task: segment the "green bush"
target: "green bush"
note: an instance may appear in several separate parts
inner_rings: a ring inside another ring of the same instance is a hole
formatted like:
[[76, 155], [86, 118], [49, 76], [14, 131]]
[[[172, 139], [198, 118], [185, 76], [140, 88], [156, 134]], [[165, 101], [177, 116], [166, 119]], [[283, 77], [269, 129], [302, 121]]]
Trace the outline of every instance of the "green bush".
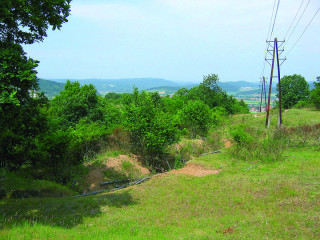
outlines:
[[308, 101], [299, 101], [298, 103], [293, 106], [293, 108], [299, 109], [306, 108], [310, 106], [310, 102]]
[[168, 165], [160, 158], [165, 154], [168, 147], [179, 140], [180, 132], [176, 126], [175, 128], [176, 123], [174, 117], [167, 113], [165, 113], [155, 105], [151, 95], [144, 91], [140, 93], [136, 88], [134, 91], [132, 100], [127, 103], [125, 107], [124, 114], [125, 117], [124, 122], [127, 129], [130, 133], [130, 147], [133, 152], [144, 155], [147, 165], [162, 167]]
[[251, 133], [250, 135], [247, 130], [246, 132], [241, 126], [231, 132], [232, 135], [236, 143], [237, 143], [235, 147], [231, 148], [231, 154], [238, 159], [241, 159], [247, 161], [258, 161], [267, 162], [278, 161], [283, 159], [283, 153], [287, 146], [287, 140], [286, 136], [281, 128], [275, 130], [265, 135], [263, 131], [260, 131], [256, 129], [248, 129]]
[[196, 137], [197, 135], [201, 136], [205, 136], [208, 132], [209, 128], [212, 123], [212, 118], [211, 111], [208, 105], [207, 105], [201, 101], [197, 100], [191, 100], [184, 106], [179, 115], [180, 115], [181, 125], [186, 127], [190, 132], [191, 137]]
[[238, 144], [242, 146], [247, 145], [253, 142], [253, 139], [248, 132], [245, 131], [243, 126], [238, 126], [234, 128], [230, 133], [232, 136], [234, 141]]

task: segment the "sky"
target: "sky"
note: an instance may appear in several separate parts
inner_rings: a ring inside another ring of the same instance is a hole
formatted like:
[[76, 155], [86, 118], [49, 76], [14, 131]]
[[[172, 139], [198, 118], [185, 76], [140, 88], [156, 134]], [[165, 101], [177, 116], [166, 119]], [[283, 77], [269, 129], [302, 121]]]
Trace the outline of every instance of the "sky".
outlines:
[[[218, 74], [221, 81], [243, 81], [258, 82], [263, 75], [270, 79], [270, 67], [267, 63], [263, 71], [266, 42], [275, 0], [114, 0], [73, 0], [71, 4], [71, 14], [60, 30], [48, 31], [48, 37], [42, 42], [23, 47], [28, 55], [34, 59], [39, 60], [38, 77], [48, 79], [83, 79], [90, 78], [107, 79], [130, 78], [163, 78], [168, 80], [186, 82], [201, 82], [204, 75], [212, 74]], [[281, 58], [287, 55], [287, 59], [281, 66], [281, 76], [295, 74], [299, 74], [305, 77], [307, 81], [315, 81], [320, 74], [320, 12], [314, 19], [294, 48], [288, 53], [320, 6], [319, 0], [304, 0], [300, 12], [307, 6], [305, 12], [296, 28], [295, 24], [299, 18], [299, 13], [291, 28], [293, 32], [290, 38], [291, 31], [286, 34], [303, 0], [281, 0], [271, 40], [276, 37], [280, 40], [287, 39]]]

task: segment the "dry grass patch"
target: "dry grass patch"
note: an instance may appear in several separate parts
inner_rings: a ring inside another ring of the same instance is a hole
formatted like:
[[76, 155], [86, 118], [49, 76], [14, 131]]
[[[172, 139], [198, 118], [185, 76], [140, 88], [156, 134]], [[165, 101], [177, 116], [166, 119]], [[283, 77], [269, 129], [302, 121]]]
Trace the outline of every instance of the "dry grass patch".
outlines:
[[197, 177], [201, 177], [209, 175], [217, 174], [221, 171], [219, 170], [207, 169], [201, 165], [192, 163], [187, 163], [185, 167], [177, 170], [173, 170], [169, 172], [175, 174], [183, 174], [195, 176]]

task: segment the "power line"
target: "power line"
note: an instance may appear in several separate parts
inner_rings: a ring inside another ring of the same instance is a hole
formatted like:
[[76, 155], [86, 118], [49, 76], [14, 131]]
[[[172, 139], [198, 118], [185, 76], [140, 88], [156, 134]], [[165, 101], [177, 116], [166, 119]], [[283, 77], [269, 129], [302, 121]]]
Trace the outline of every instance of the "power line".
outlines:
[[[268, 31], [266, 39], [266, 41], [269, 39], [270, 29], [271, 31], [272, 22], [274, 14], [276, 2], [276, 0], [274, 0], [273, 8], [272, 13], [270, 20]], [[264, 57], [262, 66], [261, 77], [264, 75], [266, 61], [265, 60], [266, 56], [267, 58], [267, 53], [268, 43], [266, 42], [266, 44], [264, 52]]]
[[280, 0], [278, 0], [277, 8], [276, 11], [275, 15], [272, 29], [269, 40], [270, 41], [272, 36], [275, 24], [276, 20], [279, 7], [280, 3]]
[[305, 11], [307, 8], [310, 2], [310, 0], [309, 0], [302, 13], [300, 16], [300, 17], [297, 22], [293, 30], [289, 36], [289, 37], [286, 42], [288, 42], [290, 39], [292, 35], [300, 21], [305, 12]]
[[320, 10], [320, 6], [314, 15], [311, 19], [310, 21], [300, 36], [288, 52], [286, 56], [289, 54], [299, 41], [306, 31], [310, 25], [311, 23], [314, 19]]
[[273, 8], [271, 17], [270, 21], [269, 26], [267, 37], [266, 39], [268, 40], [269, 38], [269, 36], [272, 24], [272, 20], [274, 15], [275, 6], [276, 4], [276, 0], [274, 0]]
[[301, 8], [305, 0], [302, 0], [302, 1], [298, 10], [290, 26], [285, 35], [284, 39], [286, 39], [287, 36], [293, 24], [294, 23], [297, 16], [300, 11]]

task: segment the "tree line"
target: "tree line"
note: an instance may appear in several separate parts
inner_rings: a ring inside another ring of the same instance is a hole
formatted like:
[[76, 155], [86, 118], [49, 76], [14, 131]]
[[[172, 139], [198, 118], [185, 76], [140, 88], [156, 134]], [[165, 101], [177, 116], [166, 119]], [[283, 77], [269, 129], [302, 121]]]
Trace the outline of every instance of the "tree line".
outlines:
[[[288, 109], [294, 107], [299, 107], [297, 108], [305, 107], [313, 105], [320, 110], [320, 77], [317, 77], [317, 81], [314, 82], [314, 86], [315, 88], [310, 91], [309, 88], [310, 87], [308, 83], [303, 76], [296, 74], [290, 75], [285, 76], [280, 80], [281, 90], [281, 104], [283, 108]], [[277, 91], [279, 92], [279, 84], [277, 84]], [[275, 94], [279, 99], [279, 93]]]

